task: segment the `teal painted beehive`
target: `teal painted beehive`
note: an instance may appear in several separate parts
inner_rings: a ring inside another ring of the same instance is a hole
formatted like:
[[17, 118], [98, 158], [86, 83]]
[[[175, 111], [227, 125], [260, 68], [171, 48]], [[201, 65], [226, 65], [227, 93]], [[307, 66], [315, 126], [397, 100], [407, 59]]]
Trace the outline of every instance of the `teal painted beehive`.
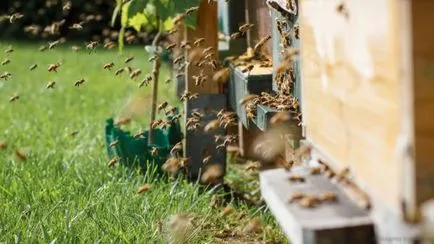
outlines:
[[[154, 140], [153, 144], [148, 144], [149, 131], [144, 131], [141, 137], [135, 138], [129, 131], [125, 131], [120, 128], [115, 126], [113, 118], [106, 121], [105, 133], [106, 145], [106, 149], [110, 158], [119, 157], [121, 164], [128, 167], [138, 166], [145, 170], [152, 168], [161, 173], [161, 167], [169, 156], [171, 150], [174, 145], [182, 140], [182, 134], [179, 120], [173, 121], [168, 116], [168, 121], [172, 121], [171, 124], [164, 130], [158, 128], [153, 130], [154, 136]], [[152, 151], [155, 147], [157, 149], [157, 153], [152, 156]], [[114, 146], [109, 146], [115, 141], [119, 142]]]

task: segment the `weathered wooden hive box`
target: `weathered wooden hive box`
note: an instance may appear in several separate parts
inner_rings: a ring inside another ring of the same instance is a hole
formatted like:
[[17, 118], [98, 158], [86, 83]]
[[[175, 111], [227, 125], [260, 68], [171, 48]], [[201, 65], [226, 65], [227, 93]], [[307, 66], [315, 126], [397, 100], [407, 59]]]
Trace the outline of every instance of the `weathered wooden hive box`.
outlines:
[[395, 213], [410, 220], [416, 216], [421, 204], [434, 196], [434, 32], [432, 28], [434, 21], [434, 1], [365, 0], [361, 1], [317, 0], [299, 0], [300, 15], [302, 95], [302, 107], [305, 136], [314, 147], [322, 159], [336, 169], [349, 168], [351, 176], [359, 186], [369, 194], [375, 208], [381, 205]]

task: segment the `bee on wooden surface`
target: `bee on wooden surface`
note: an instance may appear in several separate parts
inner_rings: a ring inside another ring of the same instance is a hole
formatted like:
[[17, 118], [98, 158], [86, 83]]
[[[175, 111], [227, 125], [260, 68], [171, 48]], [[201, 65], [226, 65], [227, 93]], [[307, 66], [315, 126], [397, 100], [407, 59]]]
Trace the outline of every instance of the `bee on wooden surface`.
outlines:
[[289, 198], [289, 203], [292, 203], [300, 200], [307, 196], [305, 193], [301, 192], [296, 192], [292, 194]]
[[52, 81], [48, 83], [46, 87], [48, 89], [54, 89], [54, 87], [56, 83], [55, 81]]
[[0, 79], [8, 80], [8, 78], [9, 78], [13, 75], [9, 72], [4, 72], [4, 73], [0, 75]]
[[262, 226], [260, 219], [258, 217], [254, 217], [243, 229], [243, 232], [246, 233], [257, 233], [261, 232]]
[[185, 70], [185, 65], [186, 67], [185, 63], [184, 63], [180, 65], [177, 70], [179, 72], [181, 72]]
[[318, 196], [318, 200], [321, 202], [336, 202], [337, 200], [337, 194], [333, 192], [323, 192], [325, 193], [320, 193]]
[[82, 78], [82, 79], [77, 80], [74, 84], [75, 87], [79, 87], [83, 84], [85, 83], [85, 79]]
[[252, 63], [251, 65], [249, 65], [241, 70], [242, 73], [247, 73], [248, 72], [249, 73], [253, 70], [254, 66]]
[[38, 66], [37, 64], [34, 64], [30, 66], [29, 69], [31, 71], [35, 70]]
[[301, 199], [300, 198], [299, 202], [298, 202], [301, 207], [308, 208], [312, 208], [316, 207], [318, 203], [318, 199], [314, 196], [306, 196]]
[[116, 70], [115, 75], [117, 76], [123, 73], [125, 70], [124, 68], [119, 68], [121, 69]]
[[124, 62], [126, 63], [124, 64], [126, 64], [132, 61], [133, 59], [134, 61], [134, 57], [133, 56], [129, 56], [131, 57], [126, 58]]
[[303, 183], [305, 182], [305, 178], [301, 176], [295, 176], [293, 175], [288, 177], [289, 181], [296, 183]]
[[197, 6], [193, 7], [186, 9], [185, 14], [186, 15], [188, 15], [194, 12], [199, 10], [199, 8], [200, 7]]
[[349, 168], [345, 168], [336, 174], [336, 178], [337, 182], [341, 182], [341, 181], [345, 180], [348, 175], [350, 171], [349, 172]]
[[1, 62], [2, 67], [3, 66], [6, 65], [10, 63], [10, 60], [9, 59], [5, 59], [5, 60]]
[[180, 119], [182, 115], [180, 114], [176, 114], [178, 115], [173, 116], [171, 121], [174, 122]]
[[158, 155], [158, 148], [154, 147], [151, 149], [151, 154], [154, 158], [155, 157]]
[[164, 102], [159, 105], [158, 106], [158, 111], [165, 110], [167, 107], [168, 106], [168, 102], [166, 101]]
[[141, 131], [143, 132], [139, 132], [137, 133], [133, 136], [135, 139], [142, 138], [143, 138], [145, 134], [145, 132]]
[[226, 217], [231, 214], [235, 212], [235, 209], [231, 206], [233, 205], [228, 205], [221, 211], [220, 216], [222, 217]]
[[89, 54], [90, 54], [95, 51], [97, 46], [99, 42], [97, 41], [91, 41], [86, 45], [86, 49], [89, 50]]
[[132, 71], [130, 75], [130, 79], [134, 79], [141, 75], [142, 71], [139, 69], [135, 69], [137, 70]]
[[14, 50], [12, 46], [8, 46], [6, 50], [4, 52], [8, 54], [14, 52]]
[[11, 95], [13, 96], [9, 97], [9, 102], [13, 102], [17, 101], [20, 97], [18, 94], [14, 94], [16, 95]]
[[138, 188], [137, 193], [137, 194], [141, 194], [146, 192], [150, 190], [151, 188], [152, 187], [148, 184], [144, 184], [144, 185]]
[[246, 24], [248, 23], [244, 24], [239, 27], [239, 31], [243, 34], [245, 33], [253, 27], [254, 27], [254, 24]]
[[74, 45], [71, 47], [72, 51], [77, 52], [81, 49], [81, 47]]
[[26, 151], [23, 150], [23, 149], [19, 149], [15, 151], [15, 156], [21, 160], [23, 161], [27, 160], [27, 155]]
[[111, 70], [114, 66], [114, 63], [112, 62], [110, 63], [108, 63], [103, 66], [103, 69], [107, 70]]
[[170, 44], [165, 48], [169, 51], [176, 47], [178, 45], [175, 43], [171, 43], [173, 44]]
[[258, 52], [267, 41], [271, 39], [271, 35], [268, 35], [264, 37], [254, 46], [254, 52]]
[[57, 63], [49, 65], [48, 70], [50, 72], [57, 72], [57, 70], [61, 65], [60, 63]]
[[195, 40], [193, 44], [194, 46], [199, 47], [203, 42], [204, 44], [205, 39], [206, 38], [199, 38]]
[[69, 27], [69, 29], [78, 30], [82, 30], [83, 28], [82, 24], [80, 23], [74, 23], [73, 25]]
[[117, 156], [113, 157], [113, 158], [109, 160], [108, 165], [110, 167], [114, 167], [116, 164], [117, 163], [119, 162], [120, 158]]
[[296, 158], [305, 156], [309, 155], [312, 149], [312, 147], [311, 146], [307, 144], [304, 144], [302, 145], [298, 148], [295, 150], [295, 156]]
[[114, 147], [118, 145], [119, 143], [119, 141], [117, 140], [114, 141], [109, 144], [109, 147]]

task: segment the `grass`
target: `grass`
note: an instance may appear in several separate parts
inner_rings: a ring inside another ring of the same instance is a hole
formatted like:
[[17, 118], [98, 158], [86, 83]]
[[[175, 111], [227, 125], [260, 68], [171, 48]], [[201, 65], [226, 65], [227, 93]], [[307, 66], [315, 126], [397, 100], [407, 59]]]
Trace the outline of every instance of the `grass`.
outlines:
[[[49, 243], [55, 240], [59, 243], [82, 242], [118, 242], [167, 243], [167, 234], [158, 225], [172, 215], [182, 213], [192, 216], [194, 229], [188, 243], [219, 243], [215, 237], [218, 232], [225, 229], [240, 230], [255, 216], [261, 217], [263, 231], [254, 235], [240, 235], [221, 239], [221, 243], [239, 242], [246, 243], [250, 242], [287, 243], [265, 207], [250, 207], [240, 202], [232, 202], [237, 212], [245, 212], [247, 217], [237, 218], [235, 213], [225, 218], [218, 216], [224, 206], [211, 207], [210, 202], [214, 195], [222, 196], [226, 194], [219, 190], [202, 191], [198, 186], [180, 179], [174, 181], [160, 180], [150, 174], [146, 175], [120, 167], [113, 169], [107, 168], [107, 158], [103, 140], [104, 121], [110, 117], [133, 116], [136, 120], [127, 128], [134, 132], [147, 125], [150, 105], [149, 87], [138, 89], [137, 82], [129, 79], [126, 74], [115, 77], [113, 71], [105, 71], [101, 68], [105, 63], [114, 62], [118, 68], [123, 65], [123, 60], [133, 53], [135, 57], [131, 67], [143, 69], [142, 79], [151, 69], [144, 50], [136, 47], [128, 48], [122, 57], [115, 52], [98, 49], [96, 53], [90, 55], [83, 51], [73, 54], [68, 43], [46, 52], [38, 52], [39, 44], [13, 43], [14, 52], [8, 55], [1, 51], [0, 59], [9, 58], [11, 63], [0, 67], [0, 74], [7, 71], [13, 74], [7, 81], [0, 81], [0, 140], [8, 145], [0, 151], [0, 242], [14, 242]], [[174, 105], [181, 105], [174, 96], [174, 84], [167, 84], [160, 84], [160, 102], [165, 100]], [[60, 61], [64, 62], [56, 74], [47, 71], [48, 65]], [[151, 191], [138, 195], [135, 190], [146, 182], [151, 185]], [[19, 148], [27, 154], [27, 160], [21, 160], [14, 154]], [[74, 88], [74, 82], [82, 78], [87, 81], [81, 88]], [[46, 90], [46, 84], [51, 81], [57, 81], [54, 90]], [[8, 100], [17, 92], [21, 98], [11, 104]], [[162, 80], [168, 77], [168, 67], [163, 67]], [[0, 50], [5, 50], [10, 43], [0, 43]], [[39, 67], [32, 72], [28, 69], [35, 62]], [[79, 131], [75, 137], [68, 135], [73, 131]]]

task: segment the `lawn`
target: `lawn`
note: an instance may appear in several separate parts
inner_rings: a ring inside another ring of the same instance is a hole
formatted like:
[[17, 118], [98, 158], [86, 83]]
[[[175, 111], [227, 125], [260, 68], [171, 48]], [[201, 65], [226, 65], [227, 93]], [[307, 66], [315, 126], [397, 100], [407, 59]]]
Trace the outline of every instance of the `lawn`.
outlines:
[[[219, 216], [225, 204], [216, 207], [210, 206], [213, 195], [224, 196], [223, 190], [204, 190], [179, 178], [175, 181], [159, 180], [152, 176], [118, 167], [114, 169], [107, 167], [108, 158], [104, 147], [103, 132], [105, 120], [111, 117], [133, 116], [134, 120], [127, 128], [135, 132], [147, 125], [150, 106], [150, 87], [139, 88], [138, 84], [151, 70], [144, 48], [128, 47], [121, 57], [117, 52], [98, 49], [93, 55], [83, 50], [75, 54], [71, 49], [71, 44], [63, 44], [53, 50], [42, 52], [38, 51], [40, 44], [0, 42], [0, 60], [10, 59], [10, 64], [0, 66], [0, 75], [7, 71], [13, 75], [6, 81], [0, 79], [0, 141], [6, 145], [0, 152], [0, 242], [50, 243], [91, 242], [118, 242], [167, 243], [168, 235], [164, 224], [171, 215], [186, 214], [192, 219], [192, 230], [188, 243], [287, 243], [265, 206], [253, 207], [240, 202], [231, 202], [237, 212], [225, 217]], [[174, 84], [163, 84], [169, 76], [168, 68], [163, 66], [159, 102], [167, 101], [172, 105], [180, 105], [174, 95]], [[115, 69], [125, 66], [124, 59], [134, 54], [135, 58], [129, 65], [133, 68], [142, 68], [143, 74], [135, 82], [125, 74], [114, 76]], [[255, 215], [261, 218], [262, 230], [259, 234], [245, 234], [241, 231]], [[143, 194], [136, 194], [137, 188], [146, 183], [151, 184], [151, 189]], [[47, 71], [49, 65], [58, 62], [63, 62], [56, 73]], [[115, 62], [114, 70], [109, 71], [102, 69], [105, 63]], [[86, 81], [81, 87], [74, 87], [74, 83], [82, 77]], [[26, 156], [25, 161], [15, 155], [16, 150], [21, 150]], [[12, 43], [14, 53], [7, 54], [3, 52]], [[236, 236], [224, 235], [228, 230], [238, 230]], [[46, 89], [47, 84], [52, 81], [56, 82], [54, 89]], [[9, 97], [19, 94], [19, 99], [9, 103]], [[31, 72], [29, 67], [35, 63], [39, 66]], [[78, 132], [74, 137], [71, 132]]]

